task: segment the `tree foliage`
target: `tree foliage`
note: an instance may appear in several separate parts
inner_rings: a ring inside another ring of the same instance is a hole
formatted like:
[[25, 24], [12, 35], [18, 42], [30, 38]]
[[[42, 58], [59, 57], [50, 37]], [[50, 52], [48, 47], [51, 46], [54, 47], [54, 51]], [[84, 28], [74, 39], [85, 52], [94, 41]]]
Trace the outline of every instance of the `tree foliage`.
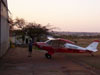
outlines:
[[40, 38], [44, 36], [50, 35], [50, 30], [51, 30], [53, 29], [48, 27], [51, 27], [49, 25], [45, 26], [40, 25], [42, 24], [34, 23], [30, 22], [32, 23], [28, 22], [30, 23], [26, 23], [26, 21], [24, 19], [20, 18], [15, 18], [17, 19], [12, 20], [14, 19], [10, 19], [10, 25], [12, 29], [14, 26], [15, 26], [20, 29], [15, 30], [15, 28], [12, 32], [16, 35], [20, 35], [25, 36], [26, 35], [31, 37], [31, 38], [35, 37]]
[[22, 29], [24, 33], [25, 34], [31, 37], [31, 38], [36, 37], [38, 38], [38, 40], [42, 37], [47, 37], [45, 36], [50, 35], [49, 28], [48, 30], [47, 26], [43, 26], [40, 24], [33, 23], [29, 23], [27, 26]]

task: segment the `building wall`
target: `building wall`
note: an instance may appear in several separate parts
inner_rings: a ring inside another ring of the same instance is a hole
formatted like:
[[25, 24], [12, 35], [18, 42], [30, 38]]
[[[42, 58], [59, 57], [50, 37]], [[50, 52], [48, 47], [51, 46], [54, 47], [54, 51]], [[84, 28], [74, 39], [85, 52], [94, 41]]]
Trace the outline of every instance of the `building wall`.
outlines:
[[[0, 4], [1, 6], [0, 6], [0, 57], [3, 56], [6, 52], [8, 50], [8, 47], [9, 47], [9, 25], [8, 25], [8, 9], [7, 9], [7, 0], [3, 0], [0, 2], [1, 4]], [[2, 2], [2, 1], [4, 1]], [[5, 2], [3, 3], [3, 2]], [[4, 4], [5, 3], [5, 4]], [[6, 6], [5, 6], [6, 5]]]

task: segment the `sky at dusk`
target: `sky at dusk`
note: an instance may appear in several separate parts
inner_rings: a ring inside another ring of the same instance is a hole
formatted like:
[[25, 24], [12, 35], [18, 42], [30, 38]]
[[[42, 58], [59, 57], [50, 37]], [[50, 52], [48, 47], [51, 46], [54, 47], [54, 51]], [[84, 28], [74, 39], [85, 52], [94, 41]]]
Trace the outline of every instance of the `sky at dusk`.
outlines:
[[27, 21], [30, 22], [34, 22], [39, 23], [43, 25], [47, 25], [48, 23], [52, 25], [57, 28], [56, 30], [60, 31], [64, 31], [81, 32], [100, 32], [100, 0], [8, 0], [8, 7], [12, 14], [13, 19], [14, 18], [16, 17], [23, 18]]

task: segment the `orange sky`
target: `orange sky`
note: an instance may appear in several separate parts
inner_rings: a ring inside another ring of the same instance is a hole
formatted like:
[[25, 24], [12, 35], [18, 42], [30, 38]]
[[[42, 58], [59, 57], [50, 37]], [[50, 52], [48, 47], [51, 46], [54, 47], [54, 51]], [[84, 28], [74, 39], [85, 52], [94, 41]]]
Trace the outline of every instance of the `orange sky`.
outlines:
[[17, 17], [24, 18], [26, 20], [31, 22], [31, 21], [39, 23], [43, 25], [47, 25], [49, 22], [52, 26], [53, 24], [53, 27], [57, 27], [58, 29], [58, 30], [62, 31], [85, 32], [100, 32], [100, 0], [8, 0], [8, 6], [10, 11], [11, 11], [13, 18]]

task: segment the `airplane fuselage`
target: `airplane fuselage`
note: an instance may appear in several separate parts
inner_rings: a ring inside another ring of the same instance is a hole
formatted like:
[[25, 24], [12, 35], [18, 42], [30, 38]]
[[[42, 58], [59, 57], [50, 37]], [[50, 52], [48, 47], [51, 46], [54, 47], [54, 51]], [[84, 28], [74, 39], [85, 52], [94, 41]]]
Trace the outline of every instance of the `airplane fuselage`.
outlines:
[[62, 39], [58, 39], [54, 40], [49, 40], [45, 42], [35, 42], [37, 43], [33, 44], [42, 50], [48, 51], [47, 52], [45, 55], [48, 59], [52, 57], [50, 56], [55, 53], [59, 53], [57, 52], [62, 53], [90, 53], [92, 56], [93, 54], [92, 53], [98, 51], [97, 48], [97, 47], [99, 43], [98, 41], [95, 41], [85, 48], [79, 46], [74, 44], [74, 43], [68, 40]]
[[65, 44], [65, 47], [55, 47], [51, 46], [46, 43], [42, 42], [39, 42], [35, 45], [42, 50], [45, 50], [49, 52], [47, 53], [54, 53], [58, 52], [63, 53], [83, 53], [90, 52], [88, 53], [93, 52], [88, 50], [87, 49], [73, 44], [68, 44], [70, 43]]

